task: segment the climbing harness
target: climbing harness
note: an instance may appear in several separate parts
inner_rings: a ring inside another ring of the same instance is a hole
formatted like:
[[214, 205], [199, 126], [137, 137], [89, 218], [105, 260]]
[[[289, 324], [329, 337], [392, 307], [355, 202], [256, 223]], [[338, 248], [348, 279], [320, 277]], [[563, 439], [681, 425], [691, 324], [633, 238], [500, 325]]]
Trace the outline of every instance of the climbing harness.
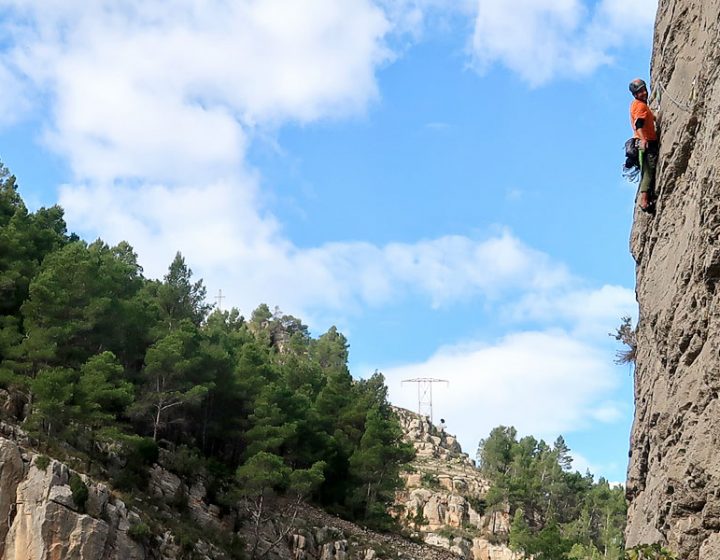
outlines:
[[625, 161], [622, 167], [622, 175], [630, 182], [638, 182], [641, 170], [637, 140], [634, 136], [626, 141], [624, 146], [625, 154]]

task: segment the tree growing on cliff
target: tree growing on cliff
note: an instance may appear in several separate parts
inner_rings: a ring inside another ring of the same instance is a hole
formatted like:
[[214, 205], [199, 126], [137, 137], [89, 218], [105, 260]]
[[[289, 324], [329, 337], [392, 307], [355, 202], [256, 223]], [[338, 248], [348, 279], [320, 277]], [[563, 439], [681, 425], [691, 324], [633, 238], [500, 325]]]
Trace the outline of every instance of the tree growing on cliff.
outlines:
[[630, 549], [625, 552], [625, 560], [676, 560], [677, 558], [673, 553], [660, 545], [660, 544], [655, 543], [653, 544], [649, 544], [639, 545]]
[[379, 526], [386, 525], [388, 521], [386, 504], [392, 499], [394, 491], [399, 485], [399, 466], [409, 461], [414, 455], [414, 451], [407, 445], [399, 445], [402, 433], [397, 421], [390, 412], [378, 407], [370, 410], [367, 414], [365, 432], [361, 439], [360, 445], [350, 458], [350, 474], [363, 483], [355, 491], [353, 498], [354, 506], [364, 512], [361, 516]]
[[184, 328], [179, 328], [156, 342], [146, 353], [145, 382], [136, 404], [137, 413], [144, 414], [150, 421], [152, 428], [152, 437], [156, 442], [160, 432], [169, 422], [180, 421], [181, 417], [176, 412], [183, 406], [198, 404], [208, 391], [210, 387], [192, 382], [193, 368], [197, 367], [196, 343], [197, 334], [192, 324], [186, 324]]
[[630, 316], [622, 316], [620, 325], [614, 333], [609, 333], [609, 337], [610, 335], [625, 346], [616, 352], [615, 363], [619, 365], [628, 364], [635, 364], [637, 352], [637, 330], [632, 325]]

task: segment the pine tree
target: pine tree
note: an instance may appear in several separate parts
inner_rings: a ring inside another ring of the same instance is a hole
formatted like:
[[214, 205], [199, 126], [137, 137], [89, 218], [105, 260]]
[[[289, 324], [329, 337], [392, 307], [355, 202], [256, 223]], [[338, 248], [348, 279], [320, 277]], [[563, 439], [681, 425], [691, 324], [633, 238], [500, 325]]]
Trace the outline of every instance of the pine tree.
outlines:
[[196, 357], [192, 354], [196, 347], [197, 330], [190, 322], [180, 324], [178, 328], [156, 342], [147, 352], [144, 372], [145, 382], [141, 393], [136, 402], [135, 415], [143, 415], [150, 420], [152, 438], [156, 441], [161, 430], [165, 429], [170, 422], [183, 422], [180, 414], [182, 406], [197, 405], [210, 389], [207, 385], [197, 385], [192, 382], [193, 369], [197, 366]]
[[90, 358], [81, 368], [75, 391], [75, 399], [78, 410], [78, 421], [92, 429], [99, 429], [113, 424], [133, 401], [133, 386], [123, 379], [123, 369], [112, 352], [105, 352]]
[[399, 475], [400, 467], [412, 459], [415, 454], [411, 445], [402, 442], [402, 431], [397, 419], [390, 410], [387, 401], [387, 389], [382, 375], [377, 373], [367, 382], [365, 399], [370, 403], [365, 419], [363, 433], [358, 446], [351, 456], [349, 462], [351, 475], [361, 483], [352, 495], [352, 504], [356, 514], [360, 514], [364, 519], [378, 527], [388, 527], [391, 523], [386, 510], [394, 497], [394, 492], [400, 485]]
[[168, 330], [172, 330], [177, 327], [182, 320], [190, 320], [194, 325], [199, 326], [208, 314], [211, 306], [205, 302], [206, 290], [202, 280], [192, 281], [192, 271], [186, 264], [180, 252], [178, 252], [170, 266], [162, 284], [159, 286], [157, 295], [163, 321]]

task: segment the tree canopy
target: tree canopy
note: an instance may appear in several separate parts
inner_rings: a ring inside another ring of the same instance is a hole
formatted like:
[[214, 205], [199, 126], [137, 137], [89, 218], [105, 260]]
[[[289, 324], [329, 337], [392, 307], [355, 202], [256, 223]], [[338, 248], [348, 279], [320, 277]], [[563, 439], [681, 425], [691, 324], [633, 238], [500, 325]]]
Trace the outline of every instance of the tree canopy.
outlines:
[[[399, 483], [399, 469], [413, 454], [401, 441], [399, 424], [390, 409], [382, 374], [366, 380], [354, 380], [348, 369], [348, 341], [334, 326], [315, 339], [301, 320], [261, 303], [247, 321], [236, 308], [223, 312], [207, 304], [204, 281], [196, 279], [179, 251], [162, 280], [145, 279], [133, 248], [124, 241], [112, 247], [100, 240], [88, 243], [67, 232], [62, 209], [56, 206], [29, 213], [19, 194], [15, 178], [0, 163], [0, 384], [22, 400], [21, 418], [42, 442], [66, 442], [109, 471], [119, 486], [141, 483], [144, 465], [157, 457], [159, 447], [165, 449], [178, 471], [191, 471], [189, 464], [206, 473], [213, 486], [229, 494], [253, 495], [266, 492], [288, 492], [308, 497], [348, 517], [380, 526], [389, 524], [387, 508]], [[124, 468], [113, 467], [120, 453]]]
[[626, 521], [626, 506], [623, 488], [600, 478], [597, 482], [589, 472], [584, 475], [572, 470], [572, 459], [569, 448], [560, 435], [551, 446], [529, 435], [519, 439], [514, 427], [499, 426], [492, 430], [488, 438], [481, 440], [478, 451], [478, 461], [481, 472], [492, 483], [486, 499], [487, 512], [509, 511], [512, 520], [508, 543], [515, 550], [538, 560], [557, 560], [561, 559], [588, 560], [602, 559], [617, 560], [623, 557], [623, 532]]

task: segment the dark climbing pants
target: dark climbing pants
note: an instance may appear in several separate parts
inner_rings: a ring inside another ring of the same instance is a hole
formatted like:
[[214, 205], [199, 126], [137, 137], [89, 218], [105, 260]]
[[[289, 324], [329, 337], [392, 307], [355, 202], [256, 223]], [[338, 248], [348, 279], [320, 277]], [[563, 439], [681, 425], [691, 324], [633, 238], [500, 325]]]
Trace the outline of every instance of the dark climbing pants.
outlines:
[[647, 150], [640, 150], [639, 157], [641, 172], [641, 177], [639, 187], [639, 192], [654, 192], [656, 170], [658, 158], [658, 151], [657, 146], [650, 145]]

